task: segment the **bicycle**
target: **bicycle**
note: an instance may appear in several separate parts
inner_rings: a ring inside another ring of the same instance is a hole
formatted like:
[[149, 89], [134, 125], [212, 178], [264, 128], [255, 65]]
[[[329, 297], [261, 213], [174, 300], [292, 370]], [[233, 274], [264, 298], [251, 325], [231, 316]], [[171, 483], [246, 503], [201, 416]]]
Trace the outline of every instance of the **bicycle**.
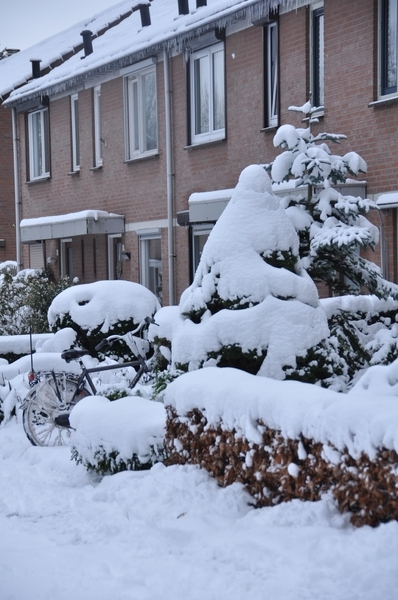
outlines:
[[[80, 376], [65, 372], [46, 371], [35, 374], [31, 383], [31, 389], [26, 396], [21, 407], [23, 411], [23, 426], [26, 434], [32, 445], [41, 446], [57, 446], [68, 445], [71, 432], [69, 420], [69, 415], [73, 407], [86, 396], [97, 394], [97, 390], [90, 374], [113, 370], [120, 370], [130, 366], [136, 369], [136, 373], [128, 387], [132, 390], [144, 375], [150, 376], [152, 370], [150, 364], [146, 357], [149, 350], [149, 342], [142, 338], [143, 325], [156, 324], [153, 318], [147, 317], [133, 331], [123, 335], [113, 335], [105, 338], [95, 347], [96, 351], [102, 350], [105, 346], [111, 346], [115, 341], [124, 340], [137, 359], [129, 362], [103, 365], [87, 368], [83, 362], [82, 358], [90, 353], [86, 350], [72, 349], [64, 351], [60, 356], [68, 363], [77, 359], [81, 370]], [[133, 335], [140, 331], [140, 337]], [[151, 380], [148, 376], [146, 384]]]

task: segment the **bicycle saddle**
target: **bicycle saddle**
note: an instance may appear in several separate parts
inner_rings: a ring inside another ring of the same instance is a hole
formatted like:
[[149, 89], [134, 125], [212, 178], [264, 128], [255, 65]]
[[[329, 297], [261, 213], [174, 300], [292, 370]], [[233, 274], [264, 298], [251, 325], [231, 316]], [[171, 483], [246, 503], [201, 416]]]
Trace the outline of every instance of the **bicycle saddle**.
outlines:
[[90, 353], [86, 350], [73, 349], [69, 349], [71, 350], [66, 350], [61, 354], [61, 358], [65, 360], [68, 363], [72, 361], [72, 360], [76, 360], [81, 357]]

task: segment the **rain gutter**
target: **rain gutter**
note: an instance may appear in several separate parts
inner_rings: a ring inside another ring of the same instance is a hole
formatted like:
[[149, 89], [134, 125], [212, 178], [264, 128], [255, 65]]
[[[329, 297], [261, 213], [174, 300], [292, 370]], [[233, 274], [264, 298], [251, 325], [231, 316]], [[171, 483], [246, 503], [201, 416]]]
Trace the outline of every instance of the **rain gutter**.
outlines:
[[169, 275], [168, 279], [169, 283], [169, 306], [174, 305], [174, 261], [175, 257], [174, 248], [174, 234], [173, 211], [173, 181], [172, 148], [171, 115], [171, 95], [170, 80], [169, 57], [168, 49], [164, 48], [163, 51], [164, 75], [165, 97], [165, 118], [166, 140], [166, 172], [167, 206], [168, 236], [168, 269]]
[[13, 156], [14, 178], [14, 191], [15, 213], [15, 224], [16, 246], [16, 252], [17, 272], [22, 271], [21, 250], [20, 215], [20, 209], [21, 205], [20, 196], [19, 171], [18, 150], [18, 130], [16, 109], [12, 107], [12, 122], [13, 144]]

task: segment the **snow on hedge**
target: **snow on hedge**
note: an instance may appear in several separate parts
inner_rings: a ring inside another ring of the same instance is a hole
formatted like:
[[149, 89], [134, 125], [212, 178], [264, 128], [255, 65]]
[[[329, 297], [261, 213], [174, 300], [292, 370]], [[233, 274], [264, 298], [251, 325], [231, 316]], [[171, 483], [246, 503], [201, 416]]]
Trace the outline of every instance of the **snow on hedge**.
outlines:
[[166, 415], [163, 404], [145, 399], [138, 396], [132, 396], [111, 401], [101, 396], [93, 396], [82, 399], [73, 409], [70, 416], [70, 422], [73, 429], [71, 437], [71, 444], [75, 455], [85, 466], [103, 472], [117, 472], [118, 470], [144, 468], [162, 460], [163, 441]]
[[[173, 407], [181, 418], [197, 407], [203, 412], [209, 425], [221, 425], [227, 430], [235, 430], [249, 441], [261, 444], [262, 437], [257, 421], [261, 420], [270, 428], [279, 431], [285, 438], [298, 439], [302, 436], [322, 443], [328, 459], [333, 462], [339, 460], [333, 447], [341, 452], [346, 448], [355, 459], [363, 452], [373, 459], [379, 447], [398, 451], [398, 361], [388, 367], [373, 367], [348, 395], [339, 393], [301, 382], [273, 380], [254, 376], [236, 369], [211, 367], [182, 375], [168, 386], [165, 395], [165, 405]], [[370, 390], [368, 395], [363, 393], [364, 387]], [[394, 387], [389, 379], [394, 374]], [[381, 394], [374, 394], [378, 385]]]
[[117, 322], [131, 319], [136, 323], [140, 323], [144, 318], [153, 314], [160, 306], [156, 298], [152, 292], [140, 284], [122, 280], [108, 281], [108, 280], [74, 286], [63, 291], [53, 300], [48, 312], [48, 318], [50, 326], [54, 325], [57, 319], [67, 315], [78, 325], [87, 330], [91, 330], [101, 325], [101, 332], [106, 333]]

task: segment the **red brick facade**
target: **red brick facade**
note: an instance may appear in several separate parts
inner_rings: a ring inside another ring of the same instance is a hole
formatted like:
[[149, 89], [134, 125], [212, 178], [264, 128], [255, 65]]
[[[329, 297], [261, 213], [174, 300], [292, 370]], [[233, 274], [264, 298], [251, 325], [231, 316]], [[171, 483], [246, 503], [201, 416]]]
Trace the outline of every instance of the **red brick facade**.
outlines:
[[[150, 222], [162, 229], [163, 301], [168, 304], [168, 270], [169, 254], [174, 255], [175, 281], [175, 303], [190, 281], [190, 240], [188, 227], [175, 226], [173, 248], [168, 249], [167, 217], [165, 106], [163, 60], [158, 60], [157, 67], [158, 154], [144, 159], [125, 162], [123, 77], [118, 76], [101, 84], [101, 100], [103, 148], [103, 168], [94, 171], [93, 124], [93, 89], [76, 90], [79, 96], [80, 147], [81, 165], [79, 174], [71, 175], [71, 135], [70, 96], [50, 99], [51, 179], [27, 184], [26, 165], [25, 114], [19, 113], [20, 151], [22, 184], [22, 218], [56, 215], [88, 209], [98, 209], [124, 215], [127, 228], [121, 239], [125, 251], [131, 252], [131, 260], [123, 262], [122, 278], [139, 281], [139, 238], [135, 230], [151, 228]], [[173, 216], [188, 209], [189, 194], [234, 187], [242, 169], [249, 164], [270, 162], [278, 151], [273, 146], [274, 128], [264, 128], [264, 58], [262, 25], [249, 25], [245, 28], [227, 28], [225, 42], [226, 102], [226, 139], [198, 146], [188, 146], [187, 123], [187, 62], [181, 53], [170, 59], [173, 184]], [[398, 101], [370, 106], [377, 98], [377, 0], [324, 0], [325, 43], [325, 114], [315, 129], [347, 134], [348, 140], [333, 150], [337, 153], [358, 152], [368, 164], [367, 195], [398, 190]], [[310, 5], [279, 15], [279, 62], [280, 124], [289, 122], [299, 126], [300, 116], [288, 112], [289, 104], [301, 105], [308, 99], [310, 90]], [[106, 235], [73, 238], [73, 272], [83, 283], [108, 277]], [[382, 211], [389, 248], [389, 278], [397, 282], [396, 239], [396, 208]], [[58, 240], [47, 242], [47, 257], [59, 254]], [[12, 206], [13, 192], [11, 184], [2, 194]], [[28, 266], [28, 251], [24, 245], [24, 266]], [[380, 254], [378, 249], [370, 258], [379, 262]], [[11, 120], [9, 111], [3, 111], [2, 118]], [[12, 223], [12, 209], [6, 221]], [[60, 261], [54, 265], [59, 275]]]
[[0, 227], [0, 263], [9, 260], [16, 260], [15, 222], [15, 210], [14, 179], [12, 125], [12, 116], [10, 111], [3, 109], [0, 105], [0, 137], [1, 141], [0, 146], [0, 210], [1, 214]]

